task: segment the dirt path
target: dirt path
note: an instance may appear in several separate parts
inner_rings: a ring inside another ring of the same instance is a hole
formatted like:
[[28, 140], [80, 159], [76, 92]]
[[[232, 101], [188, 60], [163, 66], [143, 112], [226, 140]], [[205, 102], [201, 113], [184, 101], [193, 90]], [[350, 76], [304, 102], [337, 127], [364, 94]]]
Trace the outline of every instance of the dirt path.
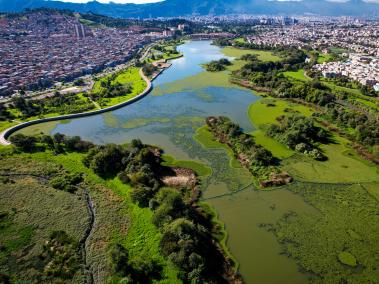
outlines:
[[95, 217], [95, 211], [94, 209], [92, 200], [87, 190], [88, 189], [84, 189], [84, 196], [86, 201], [87, 209], [89, 217], [89, 224], [81, 241], [80, 242], [82, 254], [83, 261], [85, 265], [87, 274], [87, 283], [89, 284], [93, 284], [94, 282], [93, 274], [91, 268], [88, 264], [87, 259], [87, 244], [94, 227]]

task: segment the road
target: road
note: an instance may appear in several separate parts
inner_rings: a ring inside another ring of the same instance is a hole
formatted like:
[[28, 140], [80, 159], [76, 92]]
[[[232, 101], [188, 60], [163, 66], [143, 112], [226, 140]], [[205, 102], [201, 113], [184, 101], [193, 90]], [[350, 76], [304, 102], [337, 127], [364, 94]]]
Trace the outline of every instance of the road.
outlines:
[[147, 84], [147, 86], [143, 92], [135, 97], [116, 105], [112, 106], [102, 109], [81, 113], [70, 114], [66, 115], [62, 115], [54, 117], [44, 118], [26, 122], [16, 125], [7, 129], [0, 134], [0, 144], [6, 146], [12, 144], [7, 140], [10, 135], [18, 130], [22, 129], [29, 126], [51, 121], [56, 121], [60, 120], [71, 119], [89, 116], [95, 115], [103, 113], [114, 110], [133, 103], [139, 100], [148, 94], [152, 89], [152, 82], [146, 77], [141, 68], [139, 72], [140, 72], [140, 76], [144, 79]]

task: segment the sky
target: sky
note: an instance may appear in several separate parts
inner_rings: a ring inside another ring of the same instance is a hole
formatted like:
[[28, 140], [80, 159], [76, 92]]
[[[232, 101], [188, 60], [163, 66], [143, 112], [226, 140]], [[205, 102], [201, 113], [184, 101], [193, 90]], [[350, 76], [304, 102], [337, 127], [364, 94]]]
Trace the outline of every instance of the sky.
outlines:
[[[162, 1], [164, 0], [97, 0], [98, 2], [105, 3], [113, 2], [116, 3], [134, 3], [139, 4], [157, 2]], [[77, 3], [85, 3], [93, 0], [60, 0], [58, 1]], [[371, 3], [378, 3], [379, 5], [379, 0], [363, 0], [364, 2]], [[349, 0], [328, 0], [326, 1], [335, 2], [339, 2], [344, 3], [342, 2], [346, 2]], [[270, 0], [273, 1], [304, 1], [302, 0]], [[307, 0], [303, 0], [305, 1]]]
[[[135, 3], [137, 4], [150, 3], [164, 1], [162, 0], [97, 0], [98, 2], [105, 3], [113, 2], [114, 3]], [[59, 0], [59, 1], [75, 3], [85, 3], [93, 0]], [[341, 3], [349, 1], [350, 0], [328, 0], [326, 1]], [[378, 3], [379, 5], [379, 0], [363, 0], [364, 2], [371, 3]], [[307, 1], [305, 0], [268, 0], [271, 1], [284, 1], [282, 2], [291, 1]]]
[[[158, 2], [162, 0], [97, 0], [98, 2], [105, 3], [113, 2], [114, 3], [133, 3], [140, 4], [147, 3]], [[63, 2], [80, 3], [84, 3], [92, 1], [93, 0], [59, 0]]]

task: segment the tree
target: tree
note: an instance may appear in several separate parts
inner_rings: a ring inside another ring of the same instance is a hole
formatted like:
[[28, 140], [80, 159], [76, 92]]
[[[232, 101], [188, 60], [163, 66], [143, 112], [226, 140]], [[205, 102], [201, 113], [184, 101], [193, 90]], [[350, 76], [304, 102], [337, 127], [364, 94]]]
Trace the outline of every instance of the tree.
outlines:
[[121, 171], [123, 166], [122, 162], [123, 158], [128, 154], [121, 146], [113, 144], [106, 144], [108, 145], [98, 147], [91, 149], [84, 160], [85, 165], [91, 168], [94, 172], [103, 177], [107, 177], [116, 175]]
[[55, 133], [53, 136], [54, 141], [59, 144], [62, 143], [65, 137], [66, 136], [60, 133]]
[[153, 197], [155, 192], [154, 192], [152, 188], [146, 187], [138, 187], [134, 189], [133, 189], [131, 193], [131, 197], [133, 202], [138, 204], [139, 206], [144, 207], [148, 207], [149, 203], [149, 202]]
[[10, 140], [15, 147], [16, 145], [16, 148], [24, 152], [30, 152], [35, 149], [36, 143], [36, 138], [31, 136], [26, 136], [22, 134], [16, 134], [12, 136], [11, 135]]
[[50, 150], [54, 150], [54, 141], [51, 136], [47, 135], [43, 135], [41, 138], [41, 143], [43, 143], [47, 145], [47, 146]]

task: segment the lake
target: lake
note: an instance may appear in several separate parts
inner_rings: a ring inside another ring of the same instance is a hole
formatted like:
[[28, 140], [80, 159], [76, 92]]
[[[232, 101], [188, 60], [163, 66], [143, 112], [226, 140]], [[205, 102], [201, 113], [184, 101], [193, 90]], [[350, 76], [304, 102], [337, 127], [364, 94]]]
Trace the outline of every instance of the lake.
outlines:
[[[249, 186], [252, 179], [250, 174], [244, 169], [230, 165], [230, 158], [224, 149], [206, 149], [193, 138], [197, 129], [205, 124], [205, 118], [210, 115], [227, 116], [237, 123], [247, 132], [252, 132], [254, 128], [247, 115], [248, 106], [260, 98], [251, 91], [210, 79], [201, 64], [224, 57], [220, 48], [212, 45], [210, 41], [192, 41], [179, 46], [178, 50], [185, 56], [172, 61], [173, 65], [154, 81], [154, 91], [136, 103], [108, 113], [54, 124], [52, 133], [61, 133], [72, 136], [77, 135], [85, 139], [99, 144], [106, 143], [124, 143], [138, 137], [145, 143], [160, 146], [165, 152], [179, 160], [196, 160], [208, 165], [213, 169], [212, 175], [203, 182], [204, 199], [216, 210], [228, 233], [227, 244], [231, 252], [240, 264], [240, 272], [247, 283], [262, 283], [266, 284], [287, 283], [296, 284], [307, 283], [307, 277], [299, 271], [294, 261], [281, 254], [280, 247], [272, 233], [265, 230], [260, 224], [275, 223], [287, 212], [310, 212], [314, 210], [298, 196], [285, 189], [280, 189], [269, 191], [261, 191]], [[243, 187], [247, 189], [235, 194], [230, 194]], [[227, 74], [215, 75], [227, 78]]]

